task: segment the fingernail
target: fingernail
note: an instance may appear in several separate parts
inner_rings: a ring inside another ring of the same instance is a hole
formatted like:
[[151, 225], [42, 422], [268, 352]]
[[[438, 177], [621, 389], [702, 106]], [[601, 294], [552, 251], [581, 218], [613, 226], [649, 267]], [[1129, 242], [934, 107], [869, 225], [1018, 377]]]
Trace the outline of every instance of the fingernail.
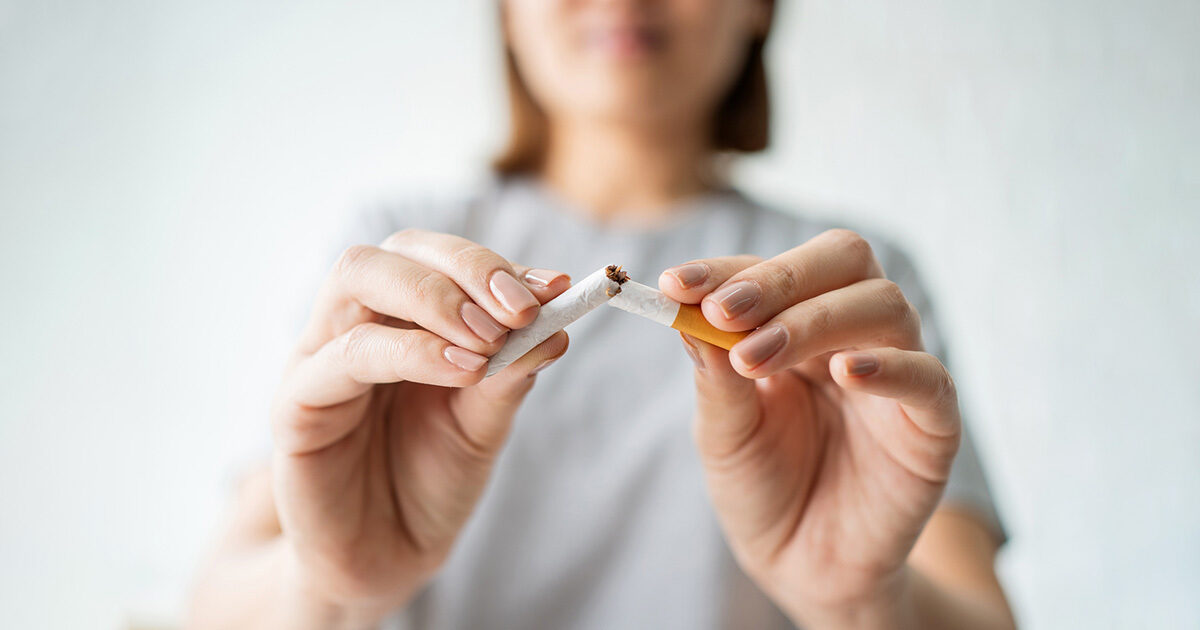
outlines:
[[696, 286], [703, 283], [708, 278], [710, 271], [707, 265], [702, 263], [688, 263], [668, 269], [665, 273], [672, 275], [679, 284], [681, 288], [686, 289]]
[[758, 330], [736, 345], [735, 351], [745, 364], [751, 367], [757, 367], [772, 357], [786, 344], [788, 337], [787, 329], [778, 323]]
[[703, 371], [705, 367], [702, 357], [700, 355], [699, 350], [692, 342], [686, 334], [680, 332], [680, 336], [683, 342], [687, 354], [693, 362], [697, 370]]
[[845, 369], [847, 375], [858, 376], [863, 376], [871, 374], [877, 371], [879, 367], [879, 362], [878, 358], [875, 354], [868, 352], [853, 352], [844, 355]]
[[559, 278], [570, 278], [566, 274], [556, 271], [544, 269], [529, 269], [524, 275], [525, 283], [538, 287], [547, 287]]
[[492, 293], [503, 306], [514, 314], [518, 314], [539, 304], [536, 298], [512, 276], [504, 271], [498, 271], [493, 274], [489, 284]]
[[494, 342], [509, 330], [497, 323], [483, 308], [472, 302], [464, 302], [461, 311], [461, 316], [465, 324], [481, 339], [487, 342]]
[[530, 376], [534, 375], [546, 368], [558, 360], [559, 357], [556, 357], [544, 360], [529, 372]]
[[448, 346], [443, 353], [446, 360], [463, 370], [469, 372], [473, 372], [478, 370], [489, 360], [485, 357], [460, 347], [454, 346]]
[[753, 283], [743, 281], [727, 286], [712, 294], [710, 298], [719, 305], [727, 319], [732, 319], [749, 311], [761, 299], [761, 291], [758, 286]]

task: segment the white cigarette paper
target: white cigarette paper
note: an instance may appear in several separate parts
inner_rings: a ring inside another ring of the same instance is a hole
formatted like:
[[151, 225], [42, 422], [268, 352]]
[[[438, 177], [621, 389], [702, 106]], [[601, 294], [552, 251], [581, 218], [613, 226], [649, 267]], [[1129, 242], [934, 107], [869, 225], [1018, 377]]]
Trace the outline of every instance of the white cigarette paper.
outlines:
[[622, 289], [622, 285], [608, 277], [606, 268], [601, 268], [574, 285], [556, 298], [541, 306], [537, 318], [528, 326], [511, 332], [502, 348], [489, 360], [486, 375], [491, 376], [518, 359], [555, 333], [607, 301]]
[[675, 301], [655, 289], [627, 279], [621, 286], [621, 292], [607, 303], [612, 306], [649, 319], [662, 325], [670, 327], [718, 347], [729, 350], [748, 335], [748, 331], [726, 331], [717, 328], [707, 321], [700, 306], [692, 304], [685, 305]]
[[671, 327], [676, 321], [681, 305], [657, 290], [628, 279], [621, 287], [621, 292], [607, 303], [612, 306], [631, 313], [647, 318], [665, 326]]

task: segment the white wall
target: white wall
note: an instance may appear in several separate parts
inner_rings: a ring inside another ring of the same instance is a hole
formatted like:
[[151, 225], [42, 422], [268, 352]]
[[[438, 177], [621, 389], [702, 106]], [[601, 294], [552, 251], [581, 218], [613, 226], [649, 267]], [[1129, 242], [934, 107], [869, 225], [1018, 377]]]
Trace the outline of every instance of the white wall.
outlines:
[[[307, 294], [323, 267], [338, 214], [384, 193], [443, 195], [470, 184], [503, 122], [490, 2], [212, 0], [207, 2], [0, 0], [0, 402], [0, 624], [9, 627], [116, 627], [128, 619], [172, 619], [237, 464], [264, 433], [266, 404]], [[914, 248], [940, 299], [942, 317], [956, 340], [953, 358], [1012, 537], [1001, 566], [1021, 619], [1028, 628], [1200, 627], [1200, 281], [1192, 263], [1200, 235], [1200, 4], [1186, 0], [1009, 2], [803, 0], [784, 4], [771, 52], [778, 106], [776, 150], [743, 166], [743, 182], [761, 196], [888, 229]]]

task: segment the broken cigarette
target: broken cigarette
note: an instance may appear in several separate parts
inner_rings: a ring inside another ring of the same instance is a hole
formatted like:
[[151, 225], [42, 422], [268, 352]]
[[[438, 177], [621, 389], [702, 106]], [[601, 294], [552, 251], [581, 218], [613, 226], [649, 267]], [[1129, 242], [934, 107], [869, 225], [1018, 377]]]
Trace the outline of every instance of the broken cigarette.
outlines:
[[499, 351], [489, 359], [486, 376], [491, 376], [518, 359], [560, 330], [618, 294], [626, 277], [618, 266], [612, 265], [594, 272], [540, 308], [537, 318], [526, 327], [513, 331]]
[[662, 293], [650, 287], [628, 280], [622, 284], [620, 293], [608, 301], [609, 305], [652, 320], [724, 349], [729, 350], [739, 341], [748, 335], [749, 331], [731, 332], [718, 329], [708, 322], [704, 316], [699, 305], [682, 304], [671, 299]]
[[490, 376], [508, 366], [554, 334], [606, 302], [613, 306], [670, 327], [727, 350], [750, 333], [722, 331], [708, 323], [698, 305], [682, 304], [649, 287], [630, 280], [620, 266], [611, 265], [594, 272], [540, 308], [538, 316], [530, 325], [512, 332], [503, 346], [488, 362], [486, 376]]

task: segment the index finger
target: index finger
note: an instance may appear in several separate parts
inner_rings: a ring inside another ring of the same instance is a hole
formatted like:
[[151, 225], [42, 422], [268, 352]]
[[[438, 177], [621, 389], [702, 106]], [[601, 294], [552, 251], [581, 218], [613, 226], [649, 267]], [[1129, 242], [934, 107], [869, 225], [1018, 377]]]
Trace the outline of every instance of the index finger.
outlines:
[[751, 255], [739, 255], [695, 260], [672, 267], [662, 272], [658, 280], [659, 289], [671, 299], [687, 304], [698, 304], [706, 296], [736, 273], [762, 262], [762, 257]]
[[447, 234], [411, 229], [398, 232], [388, 237], [380, 247], [433, 269], [454, 280], [471, 299], [499, 322], [512, 329], [523, 328], [535, 319], [541, 302], [521, 278], [508, 260], [489, 249], [464, 238]]
[[701, 308], [707, 320], [719, 329], [730, 331], [749, 330], [761, 325], [784, 310], [803, 301], [866, 279], [883, 277], [883, 271], [866, 240], [849, 230], [830, 230], [782, 254], [732, 274], [701, 301]]

